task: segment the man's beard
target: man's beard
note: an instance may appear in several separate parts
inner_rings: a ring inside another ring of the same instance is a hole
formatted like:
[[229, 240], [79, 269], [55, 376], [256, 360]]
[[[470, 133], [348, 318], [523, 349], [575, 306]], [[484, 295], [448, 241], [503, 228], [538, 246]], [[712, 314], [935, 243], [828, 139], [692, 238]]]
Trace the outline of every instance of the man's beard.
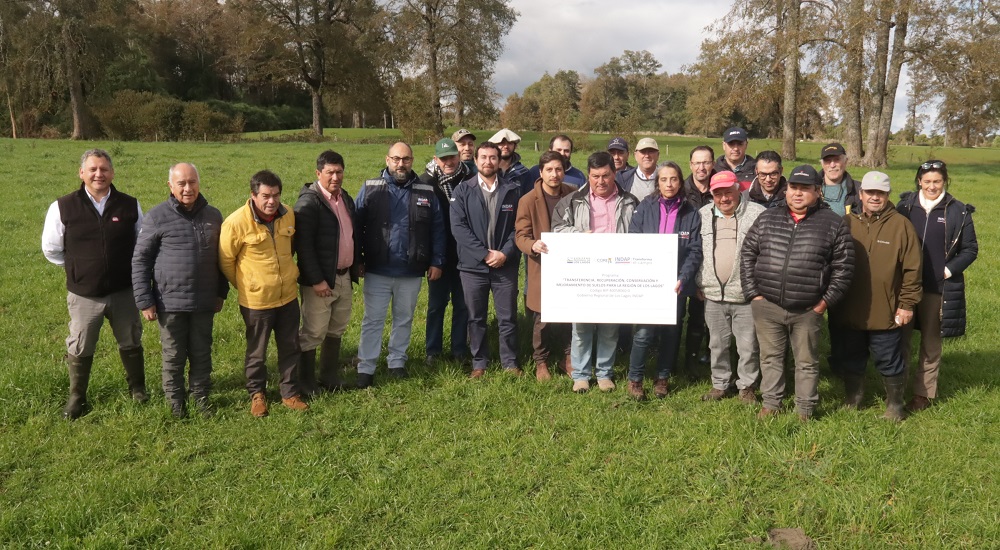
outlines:
[[396, 182], [400, 184], [407, 182], [409, 178], [409, 172], [403, 171], [394, 171], [392, 174]]

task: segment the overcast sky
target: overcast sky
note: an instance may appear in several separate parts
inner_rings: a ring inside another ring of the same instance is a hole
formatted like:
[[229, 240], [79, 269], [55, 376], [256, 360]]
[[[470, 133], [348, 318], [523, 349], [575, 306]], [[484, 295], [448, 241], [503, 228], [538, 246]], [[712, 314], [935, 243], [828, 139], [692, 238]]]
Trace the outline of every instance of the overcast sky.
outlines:
[[[512, 0], [511, 4], [520, 14], [514, 27], [504, 40], [504, 51], [496, 66], [495, 81], [497, 92], [504, 98], [513, 93], [521, 93], [525, 87], [538, 80], [546, 71], [553, 74], [559, 70], [575, 70], [584, 76], [593, 78], [595, 68], [627, 50], [649, 50], [662, 65], [662, 71], [673, 73], [696, 61], [702, 41], [708, 37], [705, 27], [727, 12], [731, 4], [729, 0], [623, 0], [609, 2], [605, 0], [566, 0], [554, 2], [535, 0]], [[904, 125], [908, 79], [904, 73], [898, 89], [892, 129], [897, 130]]]

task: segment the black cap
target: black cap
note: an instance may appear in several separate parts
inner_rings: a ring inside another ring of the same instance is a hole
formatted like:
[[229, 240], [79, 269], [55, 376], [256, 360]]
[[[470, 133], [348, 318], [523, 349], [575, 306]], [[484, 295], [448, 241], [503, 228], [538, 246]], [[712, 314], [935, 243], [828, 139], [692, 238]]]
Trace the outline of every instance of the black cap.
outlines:
[[629, 151], [629, 147], [627, 141], [621, 137], [615, 137], [609, 141], [606, 149], [609, 151], [614, 150], [619, 150], [627, 152]]
[[829, 156], [835, 156], [846, 155], [846, 151], [843, 146], [839, 143], [834, 142], [827, 145], [822, 148], [821, 153], [821, 158], [825, 158]]
[[725, 131], [723, 135], [723, 142], [727, 143], [735, 141], [746, 141], [748, 140], [746, 131], [742, 128], [738, 127], [732, 127]]
[[822, 181], [815, 168], [810, 165], [800, 165], [793, 169], [787, 180], [790, 183], [817, 185], [818, 186], [822, 184]]

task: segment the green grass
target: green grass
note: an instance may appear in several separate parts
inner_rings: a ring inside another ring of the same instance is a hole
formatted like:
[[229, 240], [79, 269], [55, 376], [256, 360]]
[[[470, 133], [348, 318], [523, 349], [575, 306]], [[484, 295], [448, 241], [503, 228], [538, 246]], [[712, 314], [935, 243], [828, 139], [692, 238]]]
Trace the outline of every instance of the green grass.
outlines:
[[[801, 527], [824, 548], [989, 548], [1000, 540], [1000, 494], [996, 472], [1000, 415], [995, 368], [1000, 311], [995, 188], [1000, 174], [997, 150], [934, 149], [932, 155], [952, 162], [953, 194], [976, 205], [981, 256], [968, 273], [970, 335], [947, 343], [938, 405], [898, 426], [879, 420], [882, 392], [874, 374], [869, 374], [869, 408], [856, 413], [839, 409], [842, 387], [824, 375], [818, 419], [802, 426], [791, 413], [762, 424], [739, 402], [702, 403], [708, 382], [677, 382], [675, 393], [663, 401], [631, 403], [622, 391], [574, 395], [565, 376], [544, 384], [491, 371], [481, 383], [470, 382], [456, 363], [430, 368], [423, 366], [423, 297], [415, 320], [410, 380], [390, 383], [381, 369], [373, 390], [322, 396], [305, 415], [275, 407], [265, 421], [250, 418], [242, 371], [243, 329], [233, 291], [215, 325], [215, 419], [172, 420], [160, 391], [158, 330], [148, 323], [144, 335], [151, 403], [131, 403], [109, 330], [101, 335], [89, 396], [93, 411], [73, 424], [59, 418], [68, 385], [62, 359], [67, 319], [63, 271], [45, 262], [38, 247], [45, 210], [53, 199], [78, 187], [77, 160], [85, 147], [105, 146], [115, 157], [117, 187], [138, 197], [146, 209], [166, 198], [166, 169], [173, 161], [193, 161], [200, 167], [204, 195], [226, 215], [246, 200], [249, 175], [262, 168], [274, 169], [286, 183], [284, 202], [292, 204], [302, 183], [313, 179], [314, 158], [327, 144], [293, 143], [188, 144], [86, 143], [0, 139], [0, 164], [9, 181], [0, 221], [7, 228], [0, 263], [0, 545], [6, 547], [504, 547], [760, 547], [745, 540], [777, 527]], [[329, 143], [347, 157], [347, 189], [354, 190], [381, 167], [385, 145]], [[931, 149], [894, 149], [898, 163], [888, 170], [899, 190], [910, 189], [914, 167]], [[360, 288], [355, 288], [355, 309], [343, 356], [355, 353], [362, 310]], [[670, 158], [685, 162], [690, 147], [706, 140], [666, 137]], [[802, 144], [800, 157], [815, 157], [821, 144]], [[418, 160], [431, 157], [430, 146], [417, 147]], [[522, 350], [528, 349], [528, 326], [521, 326]]]

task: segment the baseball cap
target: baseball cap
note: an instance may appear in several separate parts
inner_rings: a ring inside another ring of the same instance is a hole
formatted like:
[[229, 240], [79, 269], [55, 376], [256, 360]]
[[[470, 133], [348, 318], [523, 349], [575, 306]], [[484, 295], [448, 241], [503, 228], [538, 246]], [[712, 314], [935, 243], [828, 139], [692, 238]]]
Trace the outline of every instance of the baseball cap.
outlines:
[[735, 141], [746, 141], [748, 140], [746, 131], [742, 128], [738, 127], [732, 127], [727, 129], [723, 135], [723, 141], [727, 143]]
[[821, 153], [821, 158], [825, 158], [829, 156], [833, 156], [846, 155], [846, 151], [843, 146], [839, 143], [834, 142], [827, 145], [822, 148]]
[[627, 141], [621, 137], [615, 137], [609, 141], [606, 150], [608, 151], [615, 150], [630, 151]]
[[519, 143], [521, 139], [519, 135], [512, 131], [506, 128], [504, 128], [492, 136], [489, 140], [490, 143], [498, 144], [505, 140], [514, 143]]
[[711, 177], [710, 184], [710, 191], [713, 191], [717, 189], [730, 188], [738, 184], [738, 179], [735, 173], [728, 171], [722, 171], [715, 174]]
[[459, 154], [456, 143], [451, 139], [447, 138], [443, 138], [435, 144], [435, 157], [442, 158]]
[[793, 169], [791, 174], [787, 180], [790, 183], [817, 185], [818, 186], [822, 184], [822, 181], [815, 168], [810, 165], [800, 165]]
[[640, 151], [644, 149], [654, 149], [659, 151], [658, 145], [655, 139], [651, 138], [643, 138], [638, 141], [636, 147], [636, 151]]
[[888, 175], [882, 172], [876, 171], [872, 171], [865, 174], [861, 183], [861, 189], [868, 191], [882, 191], [887, 193], [891, 191], [890, 179]]
[[471, 137], [475, 142], [476, 136], [468, 130], [463, 127], [452, 134], [451, 139], [455, 142], [459, 141], [465, 137]]

